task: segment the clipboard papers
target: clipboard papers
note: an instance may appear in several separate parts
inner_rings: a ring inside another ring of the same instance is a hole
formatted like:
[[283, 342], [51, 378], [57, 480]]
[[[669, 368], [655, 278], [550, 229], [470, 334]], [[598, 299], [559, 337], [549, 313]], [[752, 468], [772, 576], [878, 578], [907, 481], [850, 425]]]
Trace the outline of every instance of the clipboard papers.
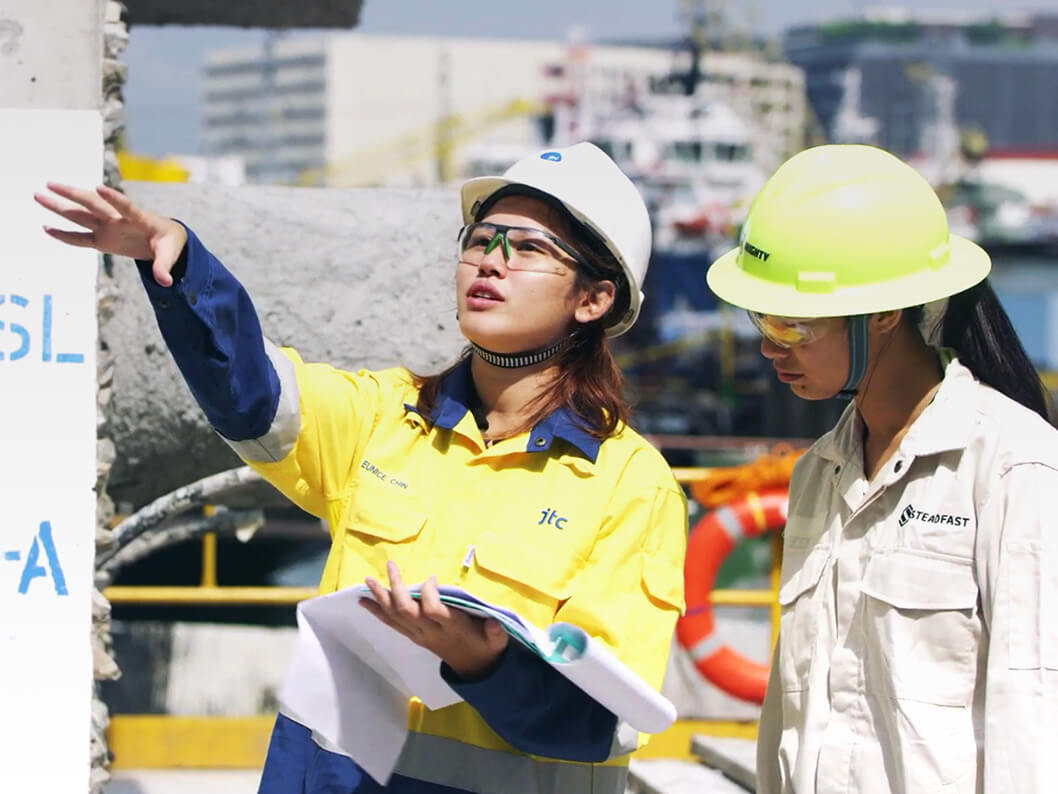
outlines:
[[[280, 712], [311, 729], [322, 747], [351, 757], [373, 778], [385, 784], [392, 773], [407, 735], [407, 703], [414, 696], [432, 710], [460, 703], [461, 697], [441, 678], [439, 657], [377, 620], [357, 602], [372, 595], [366, 586], [360, 585], [300, 602], [297, 609], [298, 635], [291, 664], [279, 694]], [[512, 638], [534, 653], [637, 731], [656, 734], [670, 726], [676, 717], [675, 707], [584, 631], [566, 622], [538, 628], [511, 610], [485, 602], [456, 587], [439, 586], [442, 603], [479, 617], [496, 619]], [[419, 595], [419, 586], [409, 588], [413, 598]]]

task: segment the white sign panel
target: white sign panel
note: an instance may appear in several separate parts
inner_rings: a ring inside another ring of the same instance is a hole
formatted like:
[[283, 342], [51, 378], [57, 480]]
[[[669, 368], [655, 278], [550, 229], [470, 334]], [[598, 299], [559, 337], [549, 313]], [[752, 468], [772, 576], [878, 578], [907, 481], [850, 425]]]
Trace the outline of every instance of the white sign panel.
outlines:
[[96, 274], [99, 255], [88, 249], [70, 248], [44, 235], [42, 224], [71, 227], [38, 206], [32, 196], [50, 180], [92, 188], [102, 180], [102, 123], [98, 111], [0, 110], [0, 451], [0, 716], [0, 792], [84, 792], [88, 786], [92, 662], [90, 643], [95, 520], [96, 374]]

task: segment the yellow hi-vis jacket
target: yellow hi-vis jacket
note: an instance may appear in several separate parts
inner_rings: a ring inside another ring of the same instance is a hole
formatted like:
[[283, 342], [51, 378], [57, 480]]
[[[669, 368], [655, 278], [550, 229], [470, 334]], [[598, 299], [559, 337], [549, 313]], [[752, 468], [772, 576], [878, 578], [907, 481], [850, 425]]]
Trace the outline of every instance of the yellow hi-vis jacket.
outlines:
[[[323, 364], [305, 364], [293, 350], [267, 348], [282, 389], [275, 417], [266, 437], [229, 443], [254, 469], [303, 509], [328, 521], [333, 541], [319, 589], [324, 593], [360, 583], [369, 575], [385, 581], [385, 562], [393, 559], [409, 584], [435, 575], [440, 583], [456, 585], [485, 600], [509, 607], [540, 627], [562, 620], [579, 626], [602, 642], [650, 685], [661, 688], [675, 622], [682, 609], [686, 508], [684, 494], [662, 456], [627, 426], [601, 443], [577, 428], [565, 412], [557, 412], [528, 432], [487, 446], [468, 408], [469, 366], [464, 365], [445, 380], [433, 418], [416, 412], [417, 389], [407, 370], [344, 372]], [[624, 725], [615, 732], [611, 758], [595, 765], [528, 756], [504, 742], [466, 702], [432, 712], [413, 700], [409, 707], [410, 738], [396, 772], [447, 786], [467, 787], [467, 775], [479, 775], [473, 790], [623, 793], [628, 752], [640, 739]], [[554, 782], [537, 789], [539, 780]]]

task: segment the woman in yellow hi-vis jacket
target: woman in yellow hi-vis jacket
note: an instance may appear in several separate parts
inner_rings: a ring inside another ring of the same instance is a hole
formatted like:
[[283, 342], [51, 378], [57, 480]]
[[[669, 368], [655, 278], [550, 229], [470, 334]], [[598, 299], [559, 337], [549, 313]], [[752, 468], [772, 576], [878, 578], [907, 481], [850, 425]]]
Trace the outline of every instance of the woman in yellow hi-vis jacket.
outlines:
[[[391, 782], [383, 788], [349, 759], [315, 744], [309, 730], [281, 714], [276, 723], [259, 790], [270, 794], [391, 791], [430, 794], [550, 794], [623, 792], [628, 756], [639, 736], [492, 623], [447, 610], [437, 599], [436, 582], [459, 586], [487, 601], [513, 608], [538, 626], [565, 620], [586, 630], [653, 686], [660, 687], [676, 618], [681, 610], [686, 514], [684, 496], [662, 456], [627, 426], [620, 376], [605, 339], [630, 327], [638, 314], [651, 237], [647, 211], [635, 187], [600, 149], [584, 143], [525, 158], [501, 176], [470, 180], [462, 188], [462, 217], [455, 277], [459, 327], [471, 346], [453, 367], [433, 377], [415, 377], [403, 368], [352, 373], [302, 361], [294, 350], [279, 350], [263, 338], [254, 308], [239, 283], [185, 226], [134, 206], [118, 192], [53, 186], [36, 200], [86, 231], [47, 230], [58, 240], [136, 258], [165, 340], [208, 420], [244, 460], [302, 508], [327, 520], [334, 538], [320, 587], [323, 592], [368, 581], [379, 601], [372, 613], [442, 658], [442, 674], [466, 702], [432, 712], [412, 702], [408, 719], [412, 732]], [[421, 603], [410, 598], [405, 582], [426, 582]]]
[[799, 460], [792, 475], [780, 586], [781, 626], [760, 725], [757, 772], [761, 794], [916, 794], [920, 792], [1027, 794], [1053, 791], [1058, 774], [1058, 532], [1058, 431], [1049, 424], [1045, 392], [987, 279], [991, 260], [980, 247], [949, 232], [944, 209], [928, 183], [906, 164], [878, 148], [839, 144], [796, 154], [773, 175], [752, 204], [738, 246], [711, 266], [707, 281], [720, 297], [747, 310], [763, 336], [761, 350], [796, 395], [813, 401], [841, 394], [852, 401], [836, 425]]

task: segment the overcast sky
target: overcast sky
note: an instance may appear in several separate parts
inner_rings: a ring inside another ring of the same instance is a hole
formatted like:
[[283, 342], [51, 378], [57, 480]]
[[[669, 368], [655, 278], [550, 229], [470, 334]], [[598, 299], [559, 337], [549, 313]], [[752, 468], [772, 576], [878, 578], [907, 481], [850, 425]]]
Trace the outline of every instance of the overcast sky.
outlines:
[[[679, 0], [499, 0], [488, 5], [480, 0], [364, 0], [359, 29], [363, 33], [532, 38], [564, 38], [571, 26], [584, 26], [590, 39], [670, 38], [680, 34]], [[141, 154], [194, 153], [198, 148], [200, 73], [204, 53], [212, 49], [258, 42], [263, 31], [225, 28], [134, 27], [124, 58], [130, 71], [125, 93], [129, 147]], [[729, 0], [733, 23], [754, 33], [773, 35], [794, 24], [857, 14], [877, 4], [851, 0]], [[960, 9], [987, 14], [1018, 5], [1007, 0], [928, 0], [921, 6], [941, 10]], [[1031, 0], [1025, 7], [1058, 11], [1058, 0]]]

